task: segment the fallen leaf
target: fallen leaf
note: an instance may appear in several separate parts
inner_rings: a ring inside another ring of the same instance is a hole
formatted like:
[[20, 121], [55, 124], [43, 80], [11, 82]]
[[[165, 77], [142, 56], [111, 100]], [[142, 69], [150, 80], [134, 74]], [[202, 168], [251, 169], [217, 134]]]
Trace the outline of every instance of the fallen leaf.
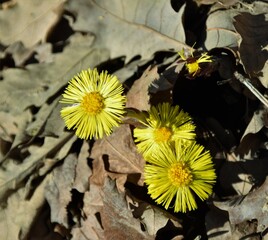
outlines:
[[50, 180], [46, 186], [45, 197], [49, 204], [51, 211], [51, 221], [59, 223], [63, 225], [68, 228], [67, 206], [71, 200], [71, 192], [73, 184], [75, 177], [75, 170], [77, 159], [74, 154], [69, 154], [65, 159], [63, 165], [55, 169], [52, 173]]
[[30, 47], [36, 44], [40, 41], [44, 41], [52, 27], [54, 26], [61, 16], [63, 10], [63, 6], [64, 0], [48, 0], [44, 2], [36, 2], [33, 0], [20, 0], [14, 7], [10, 8], [0, 11], [0, 29], [1, 41], [3, 45], [8, 45], [17, 41], [22, 41], [26, 48]]
[[87, 191], [89, 187], [89, 178], [92, 174], [92, 172], [88, 165], [89, 151], [89, 145], [87, 141], [84, 141], [78, 156], [77, 163], [75, 170], [75, 177], [73, 185], [73, 188], [77, 190], [81, 193], [83, 193]]
[[134, 219], [131, 211], [128, 207], [125, 199], [124, 194], [118, 192], [116, 188], [115, 182], [108, 178], [107, 177], [104, 184], [103, 193], [103, 207], [100, 212], [101, 214], [101, 219], [104, 230], [105, 239], [109, 240], [112, 239], [122, 240], [129, 239], [129, 240], [144, 239], [144, 240], [155, 239], [147, 233], [142, 231], [139, 219]]
[[51, 175], [47, 175], [37, 187], [36, 187], [34, 192], [30, 199], [25, 199], [25, 188], [21, 188], [10, 196], [7, 201], [7, 205], [0, 208], [0, 229], [1, 227], [0, 235], [0, 239], [10, 240], [19, 239], [26, 239], [28, 233], [30, 229], [32, 224], [32, 220], [37, 216], [42, 206], [45, 202], [45, 198], [44, 194], [45, 190], [45, 186], [50, 176]]
[[[242, 13], [239, 15], [234, 17], [234, 25], [236, 29], [240, 36], [239, 51], [242, 63], [246, 73], [252, 76], [260, 76], [261, 82], [266, 89], [268, 86], [268, 80], [267, 82], [268, 75], [264, 75], [265, 71], [262, 71], [268, 58], [268, 51], [264, 48], [267, 47], [268, 24], [267, 20], [268, 14], [264, 14], [253, 15], [249, 13]], [[267, 13], [268, 8], [262, 10]]]
[[13, 68], [9, 68], [3, 71], [3, 79], [0, 83], [0, 93], [1, 97], [0, 104], [0, 111], [9, 112], [16, 114], [23, 112], [28, 107], [33, 106], [40, 107], [51, 97], [58, 93], [67, 83], [75, 75], [82, 70], [95, 67], [99, 63], [108, 59], [109, 55], [108, 50], [100, 49], [94, 49], [90, 48], [92, 41], [92, 37], [77, 35], [73, 35], [70, 40], [70, 45], [66, 46], [63, 52], [54, 55], [54, 62], [37, 64], [29, 64], [23, 69]]
[[236, 199], [226, 202], [214, 202], [215, 206], [223, 210], [228, 211], [231, 224], [238, 224], [244, 221], [250, 220], [257, 219], [259, 226], [264, 226], [266, 229], [268, 225], [268, 199], [267, 195], [268, 189], [268, 177], [266, 180], [257, 190], [251, 192], [245, 196], [240, 196]]
[[[144, 160], [141, 155], [137, 152], [136, 145], [134, 144], [132, 136], [129, 125], [124, 124], [115, 130], [113, 134], [101, 140], [96, 141], [92, 149], [90, 157], [95, 161], [103, 162], [106, 171], [108, 175], [112, 176], [114, 174], [120, 175], [124, 177], [122, 182], [119, 187], [120, 189], [124, 189], [124, 179], [131, 175], [137, 176], [134, 179], [139, 185], [143, 185], [143, 172]], [[98, 177], [102, 178], [98, 169], [93, 169], [93, 176], [96, 170]], [[99, 181], [103, 183], [103, 179]]]
[[30, 175], [35, 171], [38, 166], [39, 168], [45, 158], [48, 154], [59, 150], [60, 147], [70, 138], [71, 134], [65, 133], [59, 138], [53, 138], [47, 137], [42, 147], [38, 146], [31, 146], [29, 149], [30, 155], [26, 158], [25, 158], [23, 162], [17, 165], [12, 159], [6, 159], [5, 169], [0, 169], [0, 201], [4, 201], [10, 193], [12, 191], [18, 188], [18, 187], [26, 177]]
[[104, 0], [93, 1], [82, 0], [78, 1], [69, 1], [66, 5], [67, 10], [77, 15], [76, 21], [71, 25], [75, 31], [92, 32], [96, 37], [96, 46], [104, 47], [110, 49], [112, 58], [125, 55], [127, 61], [136, 55], [140, 55], [144, 58], [152, 57], [150, 56], [158, 50], [179, 49], [185, 46], [185, 35], [182, 23], [183, 8], [179, 14], [172, 9], [169, 1], [162, 0], [152, 1], [148, 0], [142, 1], [137, 0], [127, 1], [112, 0], [108, 2]]
[[126, 107], [130, 108], [134, 108], [140, 110], [140, 111], [145, 110], [149, 110], [150, 108], [149, 100], [150, 100], [149, 92], [148, 90], [150, 86], [153, 82], [159, 78], [159, 75], [157, 71], [158, 69], [156, 66], [154, 67], [149, 66], [143, 73], [141, 77], [137, 80], [134, 83], [130, 89], [127, 94], [127, 102]]
[[206, 49], [211, 50], [210, 49], [223, 47], [236, 48], [238, 45], [238, 39], [239, 37], [235, 30], [233, 23], [233, 17], [238, 14], [237, 10], [229, 9], [224, 10], [226, 11], [221, 11], [221, 8], [217, 9], [218, 10], [211, 9], [208, 17], [206, 23], [206, 38], [204, 43], [206, 48]]
[[104, 232], [99, 218], [100, 210], [103, 206], [102, 198], [101, 198], [100, 194], [101, 188], [92, 185], [90, 186], [90, 190], [89, 192], [85, 192], [83, 201], [84, 203], [83, 211], [85, 215], [85, 217], [81, 222], [81, 227], [76, 227], [72, 228], [72, 232], [73, 240], [89, 240], [87, 239], [96, 240], [105, 240], [104, 236]]

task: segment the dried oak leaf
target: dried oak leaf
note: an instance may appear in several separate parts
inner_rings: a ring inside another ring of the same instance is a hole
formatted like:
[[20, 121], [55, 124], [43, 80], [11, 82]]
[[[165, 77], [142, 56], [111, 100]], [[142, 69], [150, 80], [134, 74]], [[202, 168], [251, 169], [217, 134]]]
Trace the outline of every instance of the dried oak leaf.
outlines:
[[171, 49], [180, 49], [185, 46], [185, 35], [183, 25], [183, 18], [184, 8], [178, 13], [173, 10], [169, 1], [163, 0], [157, 0], [153, 1], [147, 0], [142, 1], [138, 0], [127, 1], [115, 0], [105, 1], [107, 0], [100, 0], [96, 1], [92, 0], [79, 0], [81, 1], [71, 0], [66, 5], [66, 9], [71, 12], [75, 13], [77, 17], [75, 22], [71, 25], [75, 31], [90, 32], [96, 36], [96, 46], [104, 47], [111, 50], [111, 57], [126, 56], [126, 61], [139, 54], [144, 58], [148, 58], [157, 51]]
[[238, 14], [238, 11], [231, 8], [223, 11], [222, 10], [221, 8], [217, 9], [211, 8], [211, 9], [206, 22], [206, 38], [204, 43], [207, 50], [208, 49], [223, 47], [229, 47], [234, 48], [238, 46], [238, 35], [235, 31], [235, 29], [233, 25], [233, 17]]
[[109, 51], [106, 49], [95, 49], [91, 48], [92, 42], [92, 37], [75, 34], [70, 39], [70, 44], [65, 47], [63, 52], [52, 55], [54, 58], [53, 62], [38, 64], [29, 64], [24, 69], [12, 68], [4, 69], [2, 73], [3, 75], [3, 79], [0, 83], [0, 93], [1, 97], [0, 102], [0, 111], [9, 112], [15, 115], [20, 114], [28, 108], [32, 106], [41, 107], [50, 97], [54, 97], [54, 95], [59, 93], [59, 90], [63, 88], [72, 77], [83, 69], [92, 68], [99, 63], [109, 59]]
[[[129, 125], [123, 124], [116, 129], [113, 134], [108, 137], [102, 139], [95, 142], [91, 152], [90, 156], [93, 160], [93, 175], [90, 180], [93, 181], [94, 178], [94, 183], [101, 186], [103, 183], [103, 177], [106, 173], [113, 178], [121, 178], [118, 184], [119, 189], [125, 189], [123, 187], [127, 177], [129, 178], [133, 177], [133, 181], [137, 182], [139, 185], [143, 185], [143, 172], [144, 160], [141, 155], [137, 152], [136, 147], [134, 143]], [[101, 168], [104, 167], [106, 172]], [[98, 170], [94, 168], [98, 166]]]
[[124, 194], [118, 192], [114, 181], [108, 178], [106, 178], [103, 189], [102, 195], [103, 203], [103, 207], [100, 212], [101, 216], [101, 219], [104, 230], [105, 239], [109, 240], [114, 239], [121, 240], [130, 239], [128, 240], [144, 239], [148, 240], [150, 239], [154, 239], [153, 237], [148, 235], [147, 233], [142, 231], [141, 226], [139, 220], [134, 218], [131, 211], [128, 207], [125, 198]]
[[231, 224], [238, 224], [245, 221], [249, 220], [257, 219], [259, 226], [263, 226], [265, 229], [268, 225], [268, 194], [267, 196], [268, 188], [268, 178], [266, 178], [265, 182], [256, 190], [249, 193], [248, 195], [240, 197], [234, 201], [222, 202], [214, 202], [215, 206], [223, 210], [228, 211]]
[[5, 165], [5, 169], [0, 169], [0, 200], [4, 200], [9, 195], [11, 190], [17, 189], [24, 179], [37, 171], [37, 168], [40, 168], [43, 162], [46, 158], [48, 154], [56, 154], [65, 142], [69, 140], [71, 135], [70, 133], [64, 133], [58, 138], [54, 138], [46, 137], [44, 143], [41, 147], [39, 146], [29, 146], [28, 150], [30, 154], [24, 159], [22, 163], [18, 164], [14, 163], [11, 159], [7, 158]]
[[68, 228], [67, 206], [71, 200], [71, 192], [75, 176], [75, 168], [77, 160], [76, 156], [73, 154], [69, 154], [65, 159], [63, 165], [55, 169], [52, 173], [52, 175], [46, 187], [45, 196], [50, 206], [51, 212], [51, 221], [59, 223], [63, 225]]
[[26, 191], [25, 187], [20, 189], [14, 193], [8, 198], [7, 205], [0, 208], [0, 239], [7, 240], [22, 239], [26, 239], [28, 233], [31, 227], [33, 219], [37, 216], [42, 206], [45, 202], [45, 195], [44, 197], [45, 186], [47, 183], [50, 176], [51, 175], [47, 175], [45, 179], [43, 179], [41, 183], [36, 187], [34, 192], [30, 199], [25, 199]]
[[267, 129], [268, 123], [267, 124], [268, 115], [267, 108], [263, 105], [261, 105], [258, 110], [255, 111], [247, 127], [244, 132], [243, 136], [242, 136], [239, 144], [235, 152], [237, 155], [243, 158], [248, 155], [248, 158], [255, 154], [256, 150], [258, 150], [263, 140], [259, 133], [261, 133], [262, 130], [265, 126]]
[[85, 217], [81, 220], [81, 226], [79, 227], [73, 227], [71, 232], [73, 240], [89, 240], [87, 239], [96, 240], [105, 240], [104, 236], [104, 232], [99, 218], [100, 211], [103, 206], [103, 204], [102, 197], [100, 193], [102, 188], [96, 185], [92, 184], [90, 186], [90, 191], [85, 192], [83, 200], [83, 212]]
[[127, 102], [126, 107], [130, 108], [134, 108], [140, 110], [140, 111], [145, 110], [149, 110], [150, 106], [149, 102], [150, 98], [148, 90], [150, 86], [153, 82], [159, 78], [159, 75], [157, 71], [158, 70], [157, 66], [152, 67], [150, 65], [143, 73], [141, 77], [137, 80], [134, 83], [131, 87], [127, 94]]
[[0, 26], [1, 44], [8, 45], [17, 41], [22, 41], [25, 47], [31, 47], [41, 41], [45, 40], [49, 32], [61, 17], [63, 10], [63, 6], [64, 0], [50, 0], [39, 2], [32, 0], [20, 0], [14, 7], [5, 9], [0, 11]]
[[[239, 33], [240, 37], [239, 51], [242, 63], [246, 72], [251, 76], [259, 76], [260, 80], [264, 87], [268, 88], [268, 73], [267, 68], [268, 60], [268, 52], [267, 47], [268, 25], [267, 17], [268, 19], [268, 14], [263, 14], [253, 15], [249, 13], [242, 13], [239, 15], [234, 17], [235, 22], [234, 23], [237, 32]], [[266, 8], [263, 9], [264, 13], [267, 13], [268, 9], [268, 4], [266, 4]]]

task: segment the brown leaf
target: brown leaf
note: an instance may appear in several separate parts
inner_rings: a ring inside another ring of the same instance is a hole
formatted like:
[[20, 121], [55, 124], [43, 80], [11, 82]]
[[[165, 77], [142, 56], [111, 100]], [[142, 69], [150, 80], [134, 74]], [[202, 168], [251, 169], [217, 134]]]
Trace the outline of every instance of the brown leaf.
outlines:
[[45, 202], [45, 197], [44, 195], [45, 187], [49, 179], [50, 175], [47, 175], [45, 179], [36, 187], [34, 192], [30, 199], [25, 199], [25, 188], [21, 188], [10, 196], [5, 207], [2, 206], [0, 209], [0, 239], [10, 240], [19, 239], [25, 239], [31, 227], [32, 222], [38, 214], [42, 206]]
[[77, 17], [72, 26], [74, 30], [93, 33], [96, 37], [96, 45], [110, 49], [112, 58], [124, 55], [126, 56], [127, 61], [139, 53], [144, 58], [148, 58], [157, 51], [172, 49], [180, 49], [184, 46], [185, 39], [185, 35], [182, 22], [184, 7], [180, 10], [179, 14], [172, 9], [170, 2], [165, 0], [145, 1], [134, 0], [130, 1], [110, 0], [111, 1], [101, 0], [95, 1], [82, 0], [80, 1], [68, 1], [66, 8], [69, 12], [74, 12]]
[[268, 178], [266, 178], [266, 181], [256, 190], [249, 193], [248, 195], [240, 197], [235, 201], [229, 202], [215, 202], [215, 205], [219, 208], [223, 210], [228, 211], [231, 224], [237, 224], [247, 220], [257, 219], [259, 227], [263, 225], [266, 228], [268, 225], [268, 199], [267, 195], [268, 189]]
[[59, 90], [63, 88], [72, 77], [83, 69], [87, 69], [89, 67], [93, 68], [99, 63], [106, 60], [109, 56], [108, 50], [104, 49], [93, 49], [90, 47], [92, 43], [92, 37], [84, 36], [78, 34], [73, 36], [69, 39], [71, 43], [67, 46], [62, 53], [55, 54], [53, 55], [54, 59], [53, 63], [31, 64], [27, 65], [24, 69], [14, 68], [8, 68], [3, 70], [3, 79], [0, 83], [0, 111], [10, 112], [14, 114], [21, 114], [27, 108], [32, 106], [41, 107], [48, 99], [56, 94], [59, 94]]
[[126, 107], [131, 108], [135, 108], [141, 111], [144, 110], [150, 110], [149, 97], [150, 99], [148, 89], [151, 84], [157, 79], [159, 78], [159, 75], [157, 71], [157, 67], [156, 66], [152, 68], [150, 65], [143, 73], [141, 77], [137, 80], [136, 80], [127, 94], [127, 102]]
[[44, 41], [46, 38], [48, 33], [54, 25], [59, 19], [63, 11], [63, 6], [64, 0], [49, 0], [42, 2], [36, 2], [33, 0], [22, 0], [14, 7], [10, 8], [0, 11], [0, 27], [1, 43], [7, 45], [13, 43], [17, 41], [22, 41], [25, 47], [30, 47], [34, 45], [40, 41]]
[[254, 155], [256, 151], [257, 150], [258, 150], [262, 141], [261, 133], [262, 131], [261, 130], [265, 127], [267, 127], [267, 123], [268, 115], [267, 108], [263, 105], [261, 105], [258, 110], [255, 111], [247, 127], [244, 132], [243, 136], [242, 136], [239, 144], [235, 152], [239, 157], [245, 158], [246, 155]]
[[[263, 14], [253, 15], [249, 13], [242, 13], [239, 15], [234, 17], [234, 25], [237, 31], [240, 35], [241, 39], [239, 46], [239, 50], [241, 58], [242, 63], [246, 72], [252, 76], [259, 76], [263, 86], [268, 87], [268, 80], [267, 82], [268, 75], [264, 75], [263, 69], [268, 58], [268, 50], [263, 48], [267, 46], [268, 24], [267, 20], [268, 14]], [[265, 13], [267, 13], [268, 7]]]
[[45, 196], [50, 206], [51, 212], [51, 221], [59, 223], [63, 225], [68, 229], [67, 206], [71, 200], [71, 191], [73, 184], [75, 176], [75, 168], [77, 161], [77, 157], [73, 154], [69, 154], [65, 159], [63, 165], [59, 167], [54, 170], [49, 182], [46, 187]]
[[100, 194], [101, 190], [102, 189], [97, 186], [93, 184], [90, 186], [90, 190], [89, 192], [85, 192], [83, 201], [84, 205], [83, 208], [83, 212], [85, 216], [81, 221], [81, 226], [72, 228], [72, 232], [73, 240], [89, 240], [87, 239], [96, 240], [105, 240], [104, 236], [104, 232], [101, 224], [98, 218], [100, 209], [102, 209], [103, 205], [102, 198]]
[[[143, 184], [143, 172], [144, 160], [141, 155], [137, 152], [136, 147], [133, 141], [131, 131], [129, 125], [124, 124], [115, 130], [113, 134], [101, 140], [96, 141], [92, 149], [90, 157], [94, 159], [93, 164], [96, 163], [93, 167], [93, 175], [90, 181], [93, 181], [99, 185], [103, 185], [104, 175], [107, 174], [113, 177], [120, 177], [121, 183], [117, 186], [121, 189], [124, 189], [123, 185], [126, 179], [129, 175], [134, 175], [134, 181], [141, 185]], [[103, 167], [107, 171], [105, 174]]]
[[238, 14], [237, 10], [229, 9], [224, 10], [226, 11], [222, 11], [222, 8], [216, 9], [216, 10], [212, 8], [210, 13], [207, 19], [206, 24], [207, 29], [206, 30], [206, 39], [204, 43], [207, 50], [208, 49], [209, 50], [213, 48], [225, 47], [229, 47], [234, 48], [238, 46], [238, 35], [235, 31], [235, 29], [233, 25], [233, 16], [237, 15]]
[[129, 239], [127, 240], [146, 239], [155, 239], [149, 235], [142, 231], [141, 226], [139, 220], [134, 218], [131, 211], [128, 207], [125, 199], [124, 194], [118, 192], [115, 185], [115, 182], [108, 178], [106, 179], [103, 190], [103, 208], [101, 211], [101, 217], [102, 223], [104, 230], [105, 239], [109, 240], [112, 239], [122, 240]]
[[79, 192], [83, 193], [87, 191], [89, 187], [89, 178], [92, 174], [92, 172], [88, 165], [87, 159], [89, 156], [89, 145], [87, 141], [84, 141], [77, 160], [77, 163], [75, 171], [75, 177], [74, 181], [73, 188], [78, 190]]

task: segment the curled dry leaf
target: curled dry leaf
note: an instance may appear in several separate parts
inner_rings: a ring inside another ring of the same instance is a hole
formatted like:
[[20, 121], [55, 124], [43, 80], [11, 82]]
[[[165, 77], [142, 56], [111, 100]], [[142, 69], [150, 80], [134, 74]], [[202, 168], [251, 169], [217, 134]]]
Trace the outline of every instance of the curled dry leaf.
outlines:
[[88, 161], [87, 160], [89, 156], [89, 145], [87, 141], [84, 141], [78, 156], [77, 163], [75, 170], [75, 180], [74, 178], [73, 188], [75, 189], [81, 193], [83, 193], [87, 191], [89, 187], [89, 178], [92, 174], [92, 172], [88, 165]]

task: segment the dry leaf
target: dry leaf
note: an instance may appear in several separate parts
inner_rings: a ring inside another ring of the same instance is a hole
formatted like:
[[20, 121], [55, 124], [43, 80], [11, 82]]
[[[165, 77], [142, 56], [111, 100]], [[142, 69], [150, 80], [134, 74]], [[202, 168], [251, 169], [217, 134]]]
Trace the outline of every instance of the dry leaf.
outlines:
[[102, 224], [104, 228], [105, 239], [109, 240], [113, 239], [122, 240], [129, 239], [127, 240], [146, 239], [155, 239], [147, 234], [147, 233], [142, 231], [141, 226], [139, 220], [133, 218], [132, 212], [128, 208], [126, 201], [123, 194], [118, 192], [116, 188], [115, 182], [108, 178], [107, 177], [104, 184], [103, 193], [103, 209], [100, 210], [101, 216]]
[[84, 141], [78, 156], [77, 163], [75, 171], [75, 177], [73, 185], [73, 188], [77, 190], [82, 193], [86, 192], [88, 190], [89, 186], [89, 178], [92, 174], [92, 172], [88, 165], [89, 149], [89, 145], [87, 141]]
[[7, 202], [7, 206], [2, 206], [0, 209], [0, 239], [7, 240], [21, 239], [25, 239], [30, 229], [33, 220], [38, 214], [41, 208], [45, 201], [44, 190], [45, 192], [45, 186], [49, 178], [48, 174], [47, 177], [43, 180], [39, 186], [37, 186], [33, 194], [29, 200], [24, 199], [26, 195], [25, 192], [25, 188], [21, 188], [10, 196]]
[[263, 226], [265, 229], [268, 225], [268, 199], [267, 195], [268, 189], [268, 178], [257, 190], [251, 192], [245, 196], [239, 197], [231, 202], [213, 202], [217, 207], [223, 210], [228, 211], [231, 224], [237, 224], [247, 220], [252, 221], [250, 220], [257, 219], [259, 226]]
[[[96, 142], [95, 143], [92, 149], [90, 157], [94, 159], [93, 163], [94, 165], [94, 161], [104, 162], [109, 175], [118, 174], [124, 177], [118, 187], [123, 190], [124, 178], [126, 181], [126, 177], [130, 175], [136, 175], [133, 181], [137, 181], [139, 185], [143, 185], [143, 169], [144, 161], [141, 155], [137, 152], [136, 147], [133, 141], [132, 136], [129, 125], [122, 125], [116, 129], [112, 135]], [[100, 180], [99, 182], [103, 184], [102, 178], [103, 178], [97, 169], [93, 169], [93, 175], [95, 170]]]
[[21, 41], [25, 46], [26, 48], [31, 47], [41, 41], [45, 40], [49, 32], [59, 19], [63, 11], [63, 6], [64, 0], [50, 0], [39, 2], [32, 0], [20, 0], [14, 7], [3, 10], [0, 11], [0, 28], [1, 44], [8, 45], [17, 41]]
[[[264, 87], [267, 88], [268, 86], [268, 75], [263, 75], [267, 71], [262, 72], [263, 69], [268, 58], [268, 50], [264, 48], [267, 47], [268, 24], [267, 20], [268, 14], [263, 14], [253, 15], [249, 13], [242, 13], [234, 18], [234, 25], [241, 38], [239, 46], [239, 51], [242, 63], [244, 67], [246, 73], [247, 73], [251, 76], [260, 76], [260, 79]], [[267, 13], [268, 9], [267, 7], [265, 13]]]
[[63, 225], [68, 228], [67, 206], [71, 200], [71, 192], [75, 176], [75, 169], [77, 162], [77, 157], [73, 154], [69, 154], [65, 159], [63, 165], [55, 169], [52, 173], [50, 180], [46, 186], [45, 197], [49, 204], [51, 211], [51, 221], [59, 223]]
[[157, 231], [162, 228], [166, 225], [170, 218], [174, 218], [172, 216], [160, 209], [145, 202], [140, 202], [138, 206], [139, 207], [133, 207], [134, 209], [133, 213], [135, 217], [140, 219], [144, 227], [150, 236], [156, 236]]
[[159, 75], [157, 71], [158, 70], [156, 66], [152, 68], [150, 65], [143, 73], [141, 77], [137, 80], [136, 80], [127, 94], [127, 103], [126, 107], [130, 108], [134, 108], [140, 110], [140, 111], [145, 110], [149, 110], [150, 106], [149, 102], [150, 98], [148, 90], [150, 86], [153, 82], [159, 78]]
[[96, 1], [92, 0], [82, 0], [78, 1], [74, 0], [68, 2], [66, 9], [71, 12], [77, 15], [76, 21], [72, 25], [73, 29], [77, 31], [90, 32], [96, 36], [96, 46], [104, 47], [110, 49], [112, 58], [124, 55], [126, 56], [127, 61], [136, 55], [142, 55], [143, 58], [147, 58], [157, 51], [161, 50], [176, 49], [180, 49], [184, 47], [185, 37], [182, 21], [183, 9], [178, 15], [172, 8], [169, 1], [163, 0], [155, 0], [157, 1], [146, 0], [142, 1], [138, 0], [127, 1], [113, 0], [108, 1], [104, 0], [100, 0]]
[[3, 71], [3, 79], [0, 83], [0, 93], [1, 97], [0, 104], [0, 111], [11, 112], [14, 114], [22, 113], [27, 107], [34, 106], [39, 107], [60, 90], [72, 77], [83, 69], [92, 68], [96, 66], [96, 64], [108, 59], [109, 53], [107, 50], [90, 48], [92, 41], [92, 37], [75, 35], [70, 38], [71, 43], [65, 48], [63, 52], [54, 55], [54, 62], [50, 63], [34, 64], [30, 64], [25, 67], [25, 69], [9, 68]]
[[238, 35], [235, 31], [235, 29], [233, 25], [233, 17], [238, 14], [237, 11], [236, 11], [232, 9], [228, 9], [222, 12], [220, 8], [218, 11], [211, 11], [207, 19], [206, 24], [207, 29], [206, 30], [206, 39], [204, 43], [207, 50], [208, 48], [208, 50], [218, 47], [216, 48], [223, 47], [227, 47], [234, 48], [238, 46]]
[[5, 165], [5, 169], [0, 169], [0, 199], [3, 200], [7, 197], [11, 190], [17, 189], [18, 187], [26, 177], [30, 175], [35, 171], [38, 166], [39, 168], [45, 158], [48, 154], [59, 150], [59, 149], [70, 137], [70, 133], [65, 133], [59, 138], [51, 138], [47, 137], [42, 147], [38, 146], [30, 146], [29, 151], [30, 155], [26, 158], [24, 160], [21, 164], [16, 164], [11, 160], [7, 159], [7, 163]]
[[90, 191], [89, 192], [85, 192], [83, 201], [84, 203], [83, 211], [85, 215], [85, 217], [81, 222], [81, 227], [76, 227], [72, 229], [73, 240], [89, 240], [87, 239], [96, 240], [105, 240], [104, 236], [104, 232], [99, 218], [100, 210], [102, 209], [103, 205], [102, 198], [100, 194], [101, 190], [101, 188], [100, 188], [95, 185], [91, 185], [90, 187]]
[[6, 141], [11, 142], [13, 141], [12, 136], [15, 136], [18, 132], [18, 118], [14, 116], [9, 113], [4, 112], [0, 112], [0, 138]]

